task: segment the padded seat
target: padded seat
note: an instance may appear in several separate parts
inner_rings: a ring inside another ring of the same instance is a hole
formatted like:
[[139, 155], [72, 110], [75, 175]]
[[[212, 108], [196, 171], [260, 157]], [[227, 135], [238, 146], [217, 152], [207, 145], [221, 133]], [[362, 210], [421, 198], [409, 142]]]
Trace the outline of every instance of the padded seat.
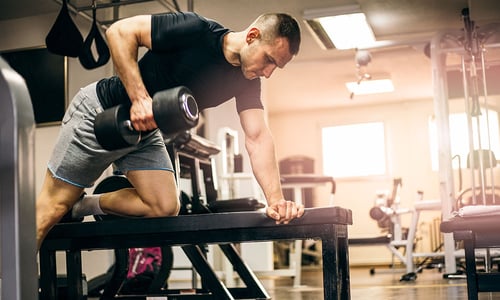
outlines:
[[349, 240], [349, 244], [350, 246], [354, 246], [359, 245], [357, 246], [376, 245], [386, 245], [390, 243], [392, 239], [391, 240], [391, 235], [386, 235], [382, 236], [371, 237], [359, 238], [350, 238]]

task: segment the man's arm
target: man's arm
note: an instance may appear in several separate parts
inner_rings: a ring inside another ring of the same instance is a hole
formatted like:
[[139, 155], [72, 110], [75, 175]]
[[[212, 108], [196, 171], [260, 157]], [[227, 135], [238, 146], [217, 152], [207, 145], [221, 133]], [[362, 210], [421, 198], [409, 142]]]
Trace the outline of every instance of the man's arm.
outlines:
[[152, 108], [152, 100], [146, 89], [140, 73], [137, 61], [139, 48], [144, 47], [151, 49], [151, 15], [141, 15], [120, 20], [111, 25], [106, 32], [106, 37], [116, 72], [124, 85], [128, 95], [132, 103], [131, 112], [131, 120], [135, 129], [144, 131], [153, 129], [157, 127], [153, 117]]
[[302, 216], [304, 212], [304, 205], [297, 206], [295, 202], [285, 200], [282, 192], [280, 179], [273, 138], [264, 118], [264, 111], [261, 109], [251, 109], [240, 112], [240, 121], [245, 134], [245, 145], [249, 155], [252, 169], [257, 181], [261, 187], [268, 203], [266, 213], [270, 218], [274, 219], [279, 223], [288, 223], [291, 219]]

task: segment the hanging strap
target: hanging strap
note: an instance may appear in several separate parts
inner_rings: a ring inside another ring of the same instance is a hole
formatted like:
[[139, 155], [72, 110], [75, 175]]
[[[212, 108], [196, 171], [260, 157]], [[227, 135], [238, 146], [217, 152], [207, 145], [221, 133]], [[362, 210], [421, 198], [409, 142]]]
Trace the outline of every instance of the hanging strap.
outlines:
[[[81, 64], [87, 69], [93, 69], [101, 66], [107, 63], [110, 58], [110, 54], [109, 49], [106, 43], [99, 30], [96, 19], [96, 4], [95, 0], [94, 0], [92, 5], [93, 19], [92, 25], [90, 31], [83, 44], [83, 47], [80, 53], [79, 58]], [[92, 49], [92, 44], [95, 43], [95, 48], [98, 55], [97, 60], [94, 56]]]
[[45, 40], [47, 48], [52, 53], [64, 56], [78, 57], [81, 51], [83, 44], [83, 38], [80, 32], [70, 16], [67, 5], [67, 0], [63, 0], [61, 9], [56, 19]]

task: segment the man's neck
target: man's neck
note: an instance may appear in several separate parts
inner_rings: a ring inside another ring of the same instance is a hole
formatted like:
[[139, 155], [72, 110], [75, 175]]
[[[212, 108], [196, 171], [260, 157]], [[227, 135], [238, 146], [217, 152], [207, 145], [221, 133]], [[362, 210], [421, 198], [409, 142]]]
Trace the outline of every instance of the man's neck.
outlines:
[[240, 32], [229, 32], [224, 36], [222, 48], [224, 56], [229, 63], [234, 66], [241, 66], [240, 59], [240, 50], [242, 46], [240, 41], [242, 33]]

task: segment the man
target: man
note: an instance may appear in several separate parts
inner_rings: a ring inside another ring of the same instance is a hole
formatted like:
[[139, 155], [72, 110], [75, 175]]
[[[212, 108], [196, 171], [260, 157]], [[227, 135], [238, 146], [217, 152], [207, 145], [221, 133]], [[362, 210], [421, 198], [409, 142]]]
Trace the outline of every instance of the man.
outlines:
[[[143, 137], [138, 145], [113, 151], [106, 151], [97, 143], [93, 129], [93, 122], [96, 114], [107, 108], [123, 103], [131, 105], [130, 118], [135, 129], [143, 132], [158, 128], [153, 117], [151, 95], [159, 91], [182, 85], [187, 86], [191, 90], [200, 110], [218, 105], [234, 97], [245, 137], [245, 142], [254, 174], [265, 195], [268, 204], [266, 215], [280, 223], [286, 223], [304, 213], [304, 207], [284, 199], [281, 189], [273, 139], [265, 121], [264, 111], [260, 98], [260, 77], [269, 78], [276, 68], [283, 68], [298, 52], [300, 41], [300, 30], [296, 20], [285, 14], [265, 14], [259, 17], [245, 31], [233, 32], [215, 22], [192, 13], [169, 14], [136, 16], [118, 21], [107, 30], [106, 35], [117, 76], [106, 78], [81, 89], [72, 101], [62, 121], [61, 133], [49, 163], [44, 183], [37, 200], [37, 236], [38, 248], [49, 230], [72, 208], [71, 215], [76, 218], [84, 215], [109, 213], [126, 216], [149, 217], [177, 215], [180, 207], [172, 165], [164, 145], [161, 133], [157, 130]], [[91, 186], [111, 163], [125, 175], [134, 187], [100, 195], [83, 195], [83, 189]], [[147, 53], [137, 62], [139, 47], [148, 47]]]

